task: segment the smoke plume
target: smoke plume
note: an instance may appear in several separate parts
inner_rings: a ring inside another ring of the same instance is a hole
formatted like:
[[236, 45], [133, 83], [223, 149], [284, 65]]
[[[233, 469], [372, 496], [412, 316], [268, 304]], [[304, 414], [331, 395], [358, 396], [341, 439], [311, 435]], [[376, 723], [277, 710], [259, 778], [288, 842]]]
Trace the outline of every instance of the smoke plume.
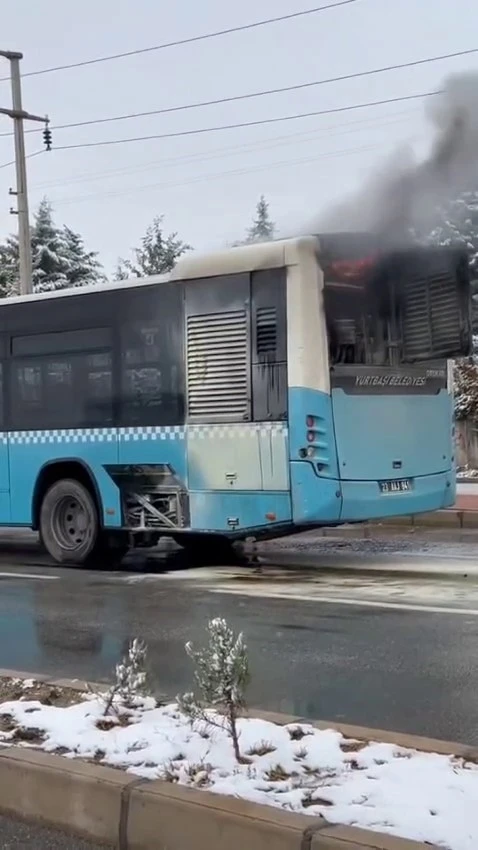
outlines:
[[404, 148], [396, 151], [365, 183], [357, 193], [326, 212], [315, 227], [315, 231], [338, 231], [365, 230], [379, 233], [390, 242], [400, 242], [407, 239], [411, 229], [424, 233], [434, 226], [439, 208], [456, 199], [463, 190], [478, 188], [478, 72], [453, 75], [445, 80], [439, 93], [427, 100], [427, 115], [431, 130], [430, 154], [422, 161], [417, 161], [411, 149]]

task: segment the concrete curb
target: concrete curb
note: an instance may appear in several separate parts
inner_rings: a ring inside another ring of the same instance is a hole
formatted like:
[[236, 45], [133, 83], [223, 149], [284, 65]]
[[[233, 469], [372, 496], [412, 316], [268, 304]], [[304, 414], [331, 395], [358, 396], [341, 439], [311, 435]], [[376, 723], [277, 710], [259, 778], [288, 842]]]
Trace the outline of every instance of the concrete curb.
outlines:
[[[226, 841], [229, 850], [343, 850], [430, 850], [430, 845], [356, 828], [332, 825], [322, 818], [314, 818], [203, 791], [170, 784], [161, 780], [149, 781], [115, 769], [73, 760], [31, 749], [0, 749], [0, 811], [12, 816], [45, 824], [123, 850], [182, 850], [193, 846], [199, 850], [222, 850]], [[389, 742], [405, 747], [478, 760], [478, 749], [461, 744], [345, 724], [311, 720], [290, 715], [254, 710], [252, 715], [279, 724], [301, 723], [313, 725], [320, 729], [333, 728], [350, 738]], [[64, 679], [51, 680], [45, 675], [0, 669], [0, 677], [33, 678], [51, 685], [85, 691], [84, 681]]]
[[454, 528], [465, 529], [469, 528], [474, 529], [478, 528], [478, 511], [474, 510], [468, 510], [464, 508], [453, 508], [445, 510], [408, 516], [391, 518], [383, 521], [383, 525], [396, 526], [410, 525], [413, 527], [419, 528], [423, 527]]
[[438, 532], [453, 540], [478, 536], [478, 511], [459, 509], [449, 509], [435, 512], [413, 515], [409, 515], [387, 518], [380, 520], [361, 523], [347, 524], [335, 527], [325, 527], [315, 533], [320, 537], [370, 538], [379, 535], [387, 536], [395, 534], [415, 532], [420, 533]]
[[431, 850], [428, 845], [352, 828], [331, 826], [324, 819], [286, 812], [276, 809], [163, 782], [143, 780], [113, 769], [74, 761], [32, 750], [15, 750], [0, 753], [0, 810], [7, 814], [42, 823], [123, 850], [184, 850], [190, 846], [201, 850], [222, 850], [226, 841], [229, 850], [313, 850]]

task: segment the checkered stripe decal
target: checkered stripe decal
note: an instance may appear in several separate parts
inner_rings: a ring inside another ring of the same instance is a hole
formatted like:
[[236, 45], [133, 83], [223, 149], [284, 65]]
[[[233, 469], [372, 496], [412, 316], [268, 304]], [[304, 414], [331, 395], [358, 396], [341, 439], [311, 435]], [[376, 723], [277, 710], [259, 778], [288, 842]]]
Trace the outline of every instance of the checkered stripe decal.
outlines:
[[5, 433], [0, 434], [0, 441], [5, 442], [10, 438], [10, 444], [56, 444], [60, 443], [71, 444], [100, 443], [114, 442], [118, 439], [126, 441], [169, 440], [184, 439], [185, 435], [184, 426], [137, 426], [139, 427], [119, 428], [66, 429], [52, 430], [24, 431]]
[[248, 438], [273, 434], [286, 436], [288, 431], [286, 423], [281, 422], [271, 423], [209, 424], [182, 426], [144, 426], [121, 428], [66, 429], [5, 432], [0, 432], [0, 444], [6, 444], [9, 439], [10, 445], [43, 444], [62, 444], [111, 443], [118, 439], [124, 442], [139, 442], [155, 440], [162, 441], [172, 441], [189, 439], [194, 440], [203, 439]]
[[277, 435], [287, 435], [287, 425], [283, 422], [273, 422], [269, 423], [211, 424], [191, 425], [187, 426], [188, 440], [206, 439], [245, 438], [256, 438], [257, 436]]

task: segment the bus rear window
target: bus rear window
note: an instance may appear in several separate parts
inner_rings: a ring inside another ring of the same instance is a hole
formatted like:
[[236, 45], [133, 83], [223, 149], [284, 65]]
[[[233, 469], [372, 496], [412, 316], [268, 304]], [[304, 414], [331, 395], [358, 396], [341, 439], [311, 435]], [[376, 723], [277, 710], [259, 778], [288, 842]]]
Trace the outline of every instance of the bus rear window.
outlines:
[[462, 252], [446, 249], [411, 249], [344, 260], [334, 258], [324, 263], [324, 295], [331, 364], [365, 364], [385, 366], [464, 356], [471, 352], [471, 299], [467, 257]]

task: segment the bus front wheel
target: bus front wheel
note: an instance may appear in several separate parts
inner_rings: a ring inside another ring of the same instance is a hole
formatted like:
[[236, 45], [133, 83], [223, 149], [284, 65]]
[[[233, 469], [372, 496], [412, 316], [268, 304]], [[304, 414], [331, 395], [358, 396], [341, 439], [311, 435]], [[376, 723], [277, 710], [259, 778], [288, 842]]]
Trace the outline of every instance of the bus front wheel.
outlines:
[[40, 511], [40, 539], [50, 555], [57, 563], [84, 564], [95, 554], [99, 539], [99, 524], [97, 508], [94, 499], [86, 487], [75, 479], [63, 479], [54, 483], [48, 490], [43, 499]]

